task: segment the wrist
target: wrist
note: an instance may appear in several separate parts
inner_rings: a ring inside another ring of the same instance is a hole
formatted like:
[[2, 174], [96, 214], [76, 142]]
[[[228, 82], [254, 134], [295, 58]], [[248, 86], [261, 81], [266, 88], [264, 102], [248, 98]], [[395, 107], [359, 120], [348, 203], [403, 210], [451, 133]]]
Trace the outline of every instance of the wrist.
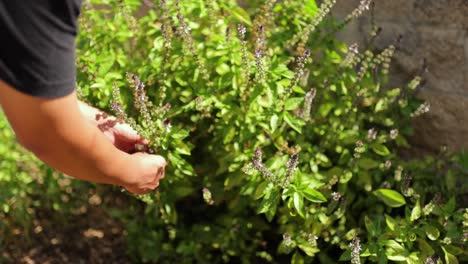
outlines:
[[135, 175], [138, 175], [140, 169], [136, 161], [135, 163], [135, 159], [132, 155], [122, 152], [122, 156], [120, 157], [119, 162], [115, 162], [114, 164], [119, 164], [119, 166], [113, 166], [111, 174], [112, 174], [112, 178], [114, 182], [111, 184], [125, 187], [131, 186], [136, 183], [136, 179]]

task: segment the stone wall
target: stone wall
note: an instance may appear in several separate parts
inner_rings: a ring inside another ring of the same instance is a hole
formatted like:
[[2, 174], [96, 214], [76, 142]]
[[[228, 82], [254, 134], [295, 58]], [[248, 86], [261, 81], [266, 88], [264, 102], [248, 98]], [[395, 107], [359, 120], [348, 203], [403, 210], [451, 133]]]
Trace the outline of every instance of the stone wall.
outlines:
[[[414, 75], [420, 71], [423, 58], [427, 60], [428, 70], [423, 76], [426, 81], [422, 88], [418, 90], [417, 96], [431, 102], [431, 111], [414, 120], [415, 135], [411, 140], [414, 145], [436, 150], [446, 144], [451, 150], [458, 151], [463, 149], [468, 150], [468, 0], [374, 0], [375, 4], [375, 23], [383, 29], [376, 42], [377, 48], [383, 48], [394, 42], [398, 35], [402, 36], [401, 46], [394, 59], [391, 71], [391, 85], [400, 86], [412, 79]], [[363, 44], [367, 38], [370, 27], [370, 12], [348, 25], [344, 32], [339, 37], [349, 44], [356, 42]], [[359, 0], [339, 0], [332, 12], [337, 17], [344, 17], [348, 14], [359, 4]]]

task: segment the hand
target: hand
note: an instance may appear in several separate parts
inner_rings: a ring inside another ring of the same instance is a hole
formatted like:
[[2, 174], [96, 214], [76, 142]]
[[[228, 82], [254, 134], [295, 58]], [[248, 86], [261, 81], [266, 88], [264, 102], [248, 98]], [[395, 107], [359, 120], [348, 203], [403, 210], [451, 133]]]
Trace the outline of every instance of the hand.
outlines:
[[120, 150], [129, 153], [136, 152], [135, 145], [140, 144], [145, 146], [150, 142], [144, 139], [134, 130], [127, 124], [113, 116], [101, 111], [82, 102], [79, 102], [79, 105], [81, 112], [86, 119], [99, 128], [108, 139]]
[[121, 121], [116, 119], [115, 117], [104, 114], [102, 114], [101, 117], [98, 115], [96, 116], [97, 126], [103, 133], [116, 147], [122, 151], [129, 153], [136, 151], [135, 146], [138, 144], [145, 146], [149, 144], [149, 141], [143, 138], [132, 128], [127, 124]]
[[132, 161], [135, 165], [132, 170], [132, 176], [128, 177], [127, 183], [122, 186], [128, 190], [128, 191], [137, 194], [145, 194], [151, 192], [159, 186], [159, 181], [164, 178], [165, 174], [165, 169], [166, 163], [165, 159], [161, 156], [155, 155], [151, 155], [144, 153], [136, 153], [131, 156]]

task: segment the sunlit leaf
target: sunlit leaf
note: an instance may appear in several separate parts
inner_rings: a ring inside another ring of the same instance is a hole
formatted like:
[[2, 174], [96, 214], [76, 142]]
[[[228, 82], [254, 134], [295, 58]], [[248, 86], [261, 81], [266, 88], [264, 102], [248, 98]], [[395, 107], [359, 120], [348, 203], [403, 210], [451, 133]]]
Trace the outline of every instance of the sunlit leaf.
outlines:
[[327, 201], [327, 200], [323, 194], [318, 191], [314, 189], [312, 189], [309, 185], [309, 187], [303, 190], [302, 192], [304, 197], [308, 200], [315, 203], [322, 203]]
[[418, 200], [415, 205], [411, 212], [411, 214], [410, 218], [411, 222], [412, 222], [418, 219], [421, 215], [421, 209], [420, 205], [419, 200]]
[[388, 156], [390, 153], [389, 149], [386, 146], [382, 144], [376, 144], [371, 146], [372, 150], [377, 154], [383, 156]]
[[294, 206], [299, 215], [304, 218], [304, 203], [303, 198], [304, 198], [300, 193], [296, 192], [293, 195], [293, 200]]
[[373, 192], [374, 196], [375, 195], [387, 205], [391, 207], [400, 207], [406, 204], [406, 202], [404, 198], [399, 192], [389, 189], [379, 189]]

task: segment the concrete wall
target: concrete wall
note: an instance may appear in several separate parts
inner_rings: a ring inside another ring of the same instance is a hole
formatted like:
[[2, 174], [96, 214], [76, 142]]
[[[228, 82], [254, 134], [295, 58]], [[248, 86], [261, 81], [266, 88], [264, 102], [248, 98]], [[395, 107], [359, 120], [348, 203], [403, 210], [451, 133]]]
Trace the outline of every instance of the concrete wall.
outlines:
[[[411, 140], [415, 145], [435, 150], [439, 149], [441, 145], [446, 145], [452, 150], [459, 151], [463, 149], [468, 150], [468, 0], [375, 0], [375, 21], [383, 30], [376, 42], [377, 48], [383, 48], [392, 43], [398, 35], [402, 35], [401, 49], [396, 53], [391, 70], [391, 85], [400, 86], [412, 79], [412, 76], [420, 71], [422, 59], [426, 58], [429, 71], [423, 76], [427, 83], [418, 91], [417, 96], [427, 100], [431, 103], [431, 111], [414, 120], [415, 135]], [[370, 11], [360, 18], [349, 24], [339, 37], [349, 44], [354, 42], [365, 43], [370, 27]], [[359, 4], [359, 0], [339, 0], [332, 12], [337, 17], [344, 17], [348, 14]]]

